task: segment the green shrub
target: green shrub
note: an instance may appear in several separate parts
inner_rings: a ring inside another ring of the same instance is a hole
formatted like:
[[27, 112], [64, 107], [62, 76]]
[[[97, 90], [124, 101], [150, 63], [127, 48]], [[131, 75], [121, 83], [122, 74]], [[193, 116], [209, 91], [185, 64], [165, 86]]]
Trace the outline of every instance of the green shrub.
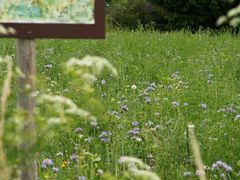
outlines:
[[231, 2], [228, 0], [180, 0], [182, 1], [176, 0], [118, 0], [120, 1], [112, 0], [107, 0], [108, 5], [108, 14], [110, 18], [112, 24], [122, 27], [127, 27], [134, 28], [138, 26], [139, 22], [143, 25], [147, 25], [153, 23], [157, 29], [179, 29], [188, 27], [192, 29], [197, 29], [200, 27], [206, 27], [215, 28], [218, 17], [225, 13], [235, 5], [238, 3], [237, 1]]
[[[192, 1], [186, 0], [149, 0], [153, 3], [157, 5], [162, 7], [165, 11], [166, 12], [165, 16], [168, 21], [168, 26], [173, 29], [186, 27], [187, 26], [191, 28], [196, 29], [200, 27], [209, 27], [214, 28], [218, 17], [225, 13], [232, 7], [234, 3], [228, 0], [190, 0]], [[235, 0], [235, 4], [236, 3], [238, 2]]]
[[140, 24], [145, 25], [143, 26], [153, 25], [153, 23], [156, 28], [161, 29], [165, 26], [167, 21], [164, 17], [164, 12], [162, 8], [144, 0], [138, 0], [124, 1], [125, 0], [117, 2], [112, 2], [109, 4], [108, 11], [107, 10], [109, 17], [110, 15], [110, 20], [113, 25], [126, 28], [127, 27], [131, 28], [135, 28]]

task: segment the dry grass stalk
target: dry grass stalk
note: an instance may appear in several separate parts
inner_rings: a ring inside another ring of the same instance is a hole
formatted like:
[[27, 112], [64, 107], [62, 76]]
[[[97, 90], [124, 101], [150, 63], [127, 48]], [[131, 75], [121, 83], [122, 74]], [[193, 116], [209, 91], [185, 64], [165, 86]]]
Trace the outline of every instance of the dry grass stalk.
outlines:
[[3, 136], [4, 132], [5, 118], [7, 102], [9, 95], [10, 97], [11, 91], [11, 87], [10, 89], [12, 78], [12, 59], [9, 57], [7, 57], [3, 60], [0, 56], [0, 63], [1, 61], [1, 60], [7, 64], [7, 73], [6, 77], [4, 81], [1, 99], [0, 100], [0, 177], [4, 179], [4, 180], [8, 180], [9, 178], [9, 171], [7, 165], [7, 161], [6, 156], [4, 151]]
[[206, 180], [206, 175], [205, 171], [204, 166], [201, 155], [200, 148], [194, 133], [194, 127], [196, 126], [192, 125], [188, 125], [188, 132], [190, 144], [191, 149], [194, 157], [195, 165], [197, 169], [197, 174], [199, 175], [199, 179], [202, 180]]

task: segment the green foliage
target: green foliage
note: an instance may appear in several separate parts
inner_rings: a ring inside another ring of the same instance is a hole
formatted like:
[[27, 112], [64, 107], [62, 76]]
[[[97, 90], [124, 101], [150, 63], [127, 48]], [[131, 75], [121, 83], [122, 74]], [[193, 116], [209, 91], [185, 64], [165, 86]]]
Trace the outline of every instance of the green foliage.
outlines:
[[227, 11], [237, 3], [237, 1], [231, 2], [227, 0], [191, 0], [193, 1], [185, 0], [144, 0], [138, 1], [134, 0], [118, 1], [111, 1], [109, 8], [109, 14], [114, 24], [120, 26], [133, 28], [137, 26], [137, 21], [144, 25], [150, 24], [152, 21], [157, 29], [179, 29], [184, 28], [199, 29], [199, 27], [205, 27], [216, 28], [216, 22], [219, 16], [226, 13]]
[[227, 12], [232, 6], [232, 2], [231, 2], [227, 0], [191, 0], [193, 1], [183, 0], [180, 1], [176, 0], [149, 0], [152, 2], [160, 6], [166, 10], [168, 14], [166, 14], [169, 24], [170, 27], [175, 28], [181, 28], [189, 26], [189, 27], [197, 29], [199, 26], [206, 27], [215, 27], [215, 23], [218, 17]]

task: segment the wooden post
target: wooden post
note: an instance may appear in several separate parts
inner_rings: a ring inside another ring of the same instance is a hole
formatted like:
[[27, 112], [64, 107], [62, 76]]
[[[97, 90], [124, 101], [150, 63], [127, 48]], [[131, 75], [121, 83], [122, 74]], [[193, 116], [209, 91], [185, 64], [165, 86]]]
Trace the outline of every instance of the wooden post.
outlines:
[[23, 140], [20, 145], [19, 149], [24, 156], [20, 158], [21, 168], [21, 180], [37, 180], [37, 165], [36, 154], [33, 150], [36, 142], [36, 127], [34, 122], [34, 118], [35, 100], [30, 94], [35, 91], [35, 87], [36, 67], [35, 58], [36, 54], [35, 40], [17, 39], [17, 65], [21, 73], [18, 78], [18, 103], [17, 101], [18, 109], [25, 114], [24, 127], [21, 133]]

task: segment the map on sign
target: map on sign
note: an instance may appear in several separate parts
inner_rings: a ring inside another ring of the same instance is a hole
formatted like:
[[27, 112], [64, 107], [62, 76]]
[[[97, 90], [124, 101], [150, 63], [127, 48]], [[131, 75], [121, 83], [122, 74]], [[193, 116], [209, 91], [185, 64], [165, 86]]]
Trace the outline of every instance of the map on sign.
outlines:
[[5, 23], [56, 23], [77, 24], [95, 24], [94, 13], [94, 0], [0, 0], [0, 22]]

